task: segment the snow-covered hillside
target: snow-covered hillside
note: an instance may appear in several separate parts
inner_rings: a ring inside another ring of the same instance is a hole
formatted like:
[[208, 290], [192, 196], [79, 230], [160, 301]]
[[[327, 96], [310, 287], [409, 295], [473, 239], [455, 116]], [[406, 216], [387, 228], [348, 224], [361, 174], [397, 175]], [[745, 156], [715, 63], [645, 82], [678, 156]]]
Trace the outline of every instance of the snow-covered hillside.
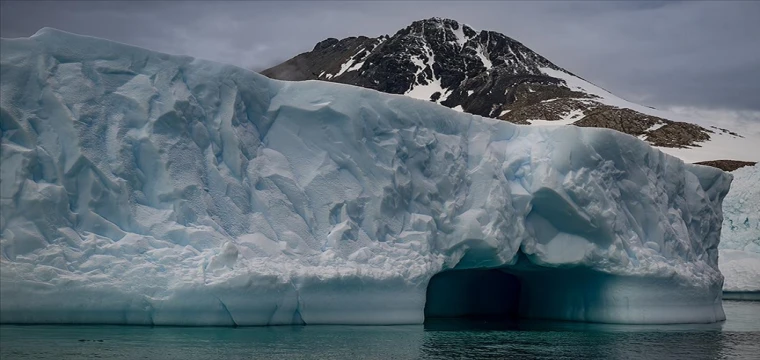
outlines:
[[658, 147], [661, 151], [680, 158], [688, 163], [725, 159], [754, 162], [760, 162], [760, 127], [736, 129], [734, 124], [727, 123], [722, 119], [691, 116], [656, 109], [636, 104], [620, 98], [601, 88], [571, 74], [549, 68], [543, 68], [542, 71], [549, 76], [564, 80], [569, 88], [573, 90], [596, 96], [595, 101], [615, 107], [632, 109], [640, 113], [670, 120], [697, 124], [711, 131], [710, 140], [703, 142], [699, 142], [698, 146], [690, 146], [681, 148], [667, 147]]
[[522, 317], [625, 323], [715, 322], [724, 319], [720, 296], [722, 281], [717, 264], [722, 202], [732, 177], [716, 168], [686, 164], [633, 137], [605, 129], [523, 126], [458, 112], [428, 102], [345, 85], [320, 82], [279, 82], [233, 66], [157, 53], [112, 42], [45, 29], [29, 39], [2, 40], [0, 218], [0, 323], [87, 323], [208, 325], [323, 324], [420, 324], [425, 317], [462, 312], [469, 293], [448, 288], [456, 279], [440, 277], [443, 271], [496, 271], [505, 283], [481, 283], [488, 289], [521, 289], [501, 295], [513, 296]]

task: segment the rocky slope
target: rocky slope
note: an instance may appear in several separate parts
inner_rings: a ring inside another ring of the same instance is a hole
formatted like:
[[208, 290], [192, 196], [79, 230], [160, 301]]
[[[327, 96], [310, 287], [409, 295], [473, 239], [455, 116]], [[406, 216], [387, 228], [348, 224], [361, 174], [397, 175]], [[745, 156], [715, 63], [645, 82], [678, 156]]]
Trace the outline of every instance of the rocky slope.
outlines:
[[754, 166], [758, 162], [752, 162], [729, 160], [714, 160], [710, 161], [697, 162], [696, 164], [705, 165], [715, 167], [721, 169], [725, 171], [731, 172], [738, 169], [749, 166]]
[[736, 133], [730, 134], [683, 121], [675, 121], [630, 108], [619, 99], [565, 70], [513, 39], [494, 31], [477, 31], [468, 26], [449, 19], [432, 18], [415, 22], [391, 36], [372, 38], [361, 36], [339, 40], [331, 38], [318, 43], [312, 51], [301, 54], [281, 64], [261, 72], [267, 77], [284, 80], [320, 80], [344, 83], [431, 101], [458, 110], [487, 117], [497, 118], [519, 124], [532, 124], [540, 120], [586, 127], [601, 127], [614, 129], [638, 137], [658, 147], [679, 148], [698, 146], [716, 134], [739, 137]]

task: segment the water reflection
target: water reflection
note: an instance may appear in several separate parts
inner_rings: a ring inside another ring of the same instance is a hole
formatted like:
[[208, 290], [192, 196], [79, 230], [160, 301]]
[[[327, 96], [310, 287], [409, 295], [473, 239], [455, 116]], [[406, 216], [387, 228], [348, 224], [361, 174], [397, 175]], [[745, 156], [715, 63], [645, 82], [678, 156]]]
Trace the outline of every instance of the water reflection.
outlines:
[[741, 335], [721, 333], [721, 324], [689, 326], [632, 326], [525, 321], [499, 323], [458, 321], [454, 322], [436, 322], [425, 326], [426, 334], [422, 348], [423, 358], [473, 358], [492, 359], [508, 357], [550, 358], [619, 359], [686, 359], [713, 359], [722, 357], [724, 341], [741, 341]]
[[0, 326], [0, 359], [81, 359], [98, 358], [121, 359], [227, 359], [244, 358], [267, 359], [450, 359], [472, 358], [493, 359], [515, 358], [618, 359], [695, 359], [756, 358], [760, 351], [760, 302], [726, 302], [724, 307], [729, 318], [726, 323], [710, 324], [656, 326], [637, 326], [538, 321], [438, 320], [418, 326], [302, 326], [235, 328], [199, 328], [92, 326]]

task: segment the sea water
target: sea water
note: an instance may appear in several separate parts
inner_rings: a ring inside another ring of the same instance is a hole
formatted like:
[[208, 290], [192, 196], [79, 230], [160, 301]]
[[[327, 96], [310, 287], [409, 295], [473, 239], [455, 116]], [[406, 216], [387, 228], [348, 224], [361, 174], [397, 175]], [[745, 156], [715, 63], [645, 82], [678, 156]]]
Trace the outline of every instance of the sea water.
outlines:
[[113, 326], [0, 326], [0, 359], [279, 359], [462, 359], [467, 358], [500, 359], [508, 358], [623, 359], [760, 359], [760, 302], [724, 301], [727, 321], [713, 324], [671, 325], [619, 325], [519, 320], [512, 322], [498, 322], [483, 320], [435, 320], [416, 326], [294, 326], [219, 328]]

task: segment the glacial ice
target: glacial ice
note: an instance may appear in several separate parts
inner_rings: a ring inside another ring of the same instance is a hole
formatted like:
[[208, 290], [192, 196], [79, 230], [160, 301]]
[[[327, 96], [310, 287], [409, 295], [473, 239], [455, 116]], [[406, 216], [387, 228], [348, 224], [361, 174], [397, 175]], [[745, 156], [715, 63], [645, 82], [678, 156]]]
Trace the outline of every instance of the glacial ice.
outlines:
[[721, 202], [729, 188], [732, 176], [714, 168], [686, 164], [631, 136], [604, 129], [520, 126], [455, 111], [427, 102], [344, 85], [313, 81], [296, 83], [274, 81], [247, 70], [188, 57], [167, 55], [104, 40], [44, 29], [28, 39], [2, 39], [0, 218], [0, 323], [72, 323], [184, 325], [349, 324], [419, 324], [428, 316], [473, 315], [473, 309], [538, 318], [620, 323], [690, 323], [723, 321], [718, 249], [722, 218]]
[[759, 292], [755, 297], [760, 297], [760, 200], [760, 163], [750, 167], [744, 167], [731, 172], [734, 177], [731, 189], [724, 199], [723, 208], [724, 219], [722, 228], [721, 241], [719, 245], [719, 267], [725, 278], [723, 290], [727, 292]]

